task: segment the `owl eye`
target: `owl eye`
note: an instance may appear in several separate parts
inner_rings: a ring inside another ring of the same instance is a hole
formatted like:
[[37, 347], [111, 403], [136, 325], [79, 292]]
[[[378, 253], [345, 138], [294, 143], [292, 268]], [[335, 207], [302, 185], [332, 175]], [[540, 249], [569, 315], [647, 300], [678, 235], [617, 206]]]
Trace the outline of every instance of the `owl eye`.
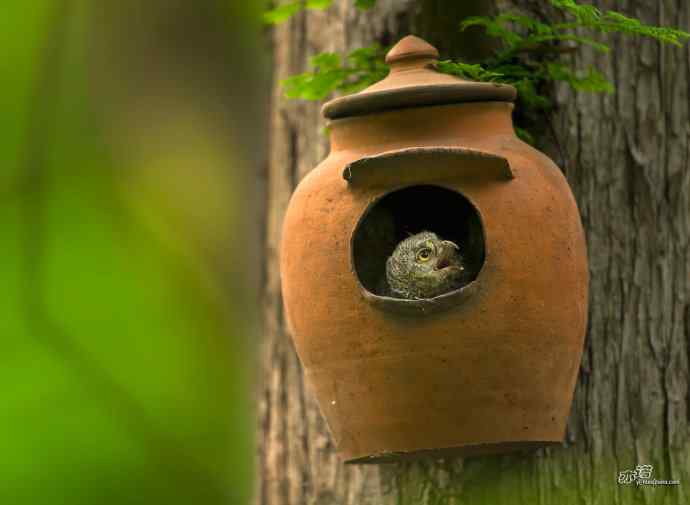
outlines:
[[431, 257], [432, 253], [431, 249], [427, 248], [424, 248], [417, 253], [417, 260], [421, 262], [425, 262], [429, 260]]

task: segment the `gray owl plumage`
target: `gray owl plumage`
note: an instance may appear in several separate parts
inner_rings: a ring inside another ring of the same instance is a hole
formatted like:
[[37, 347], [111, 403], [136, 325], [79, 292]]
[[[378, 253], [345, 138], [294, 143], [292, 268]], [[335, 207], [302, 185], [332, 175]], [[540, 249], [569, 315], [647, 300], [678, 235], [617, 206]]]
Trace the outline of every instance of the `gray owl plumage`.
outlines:
[[417, 299], [432, 298], [461, 287], [464, 268], [458, 245], [453, 242], [439, 238], [434, 232], [423, 231], [405, 239], [398, 244], [386, 263], [386, 284], [388, 296], [406, 299]]

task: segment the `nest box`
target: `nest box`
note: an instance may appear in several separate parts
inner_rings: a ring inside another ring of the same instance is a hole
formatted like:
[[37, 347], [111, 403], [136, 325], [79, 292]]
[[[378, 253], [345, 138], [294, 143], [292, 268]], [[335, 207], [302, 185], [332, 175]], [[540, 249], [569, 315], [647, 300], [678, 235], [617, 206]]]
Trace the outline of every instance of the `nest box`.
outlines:
[[[322, 109], [330, 121], [331, 151], [326, 159], [303, 179], [292, 197], [284, 222], [281, 250], [282, 289], [289, 327], [308, 382], [315, 394], [341, 455], [349, 462], [382, 462], [406, 457], [486, 454], [541, 446], [563, 441], [580, 361], [587, 319], [588, 275], [585, 240], [576, 203], [562, 173], [550, 159], [515, 137], [511, 116], [516, 92], [512, 86], [464, 80], [435, 71], [436, 49], [416, 37], [406, 37], [387, 54], [390, 76], [360, 93], [331, 100]], [[465, 264], [464, 280], [458, 288], [430, 299], [393, 298], [379, 288], [387, 260], [400, 240], [424, 229], [459, 244]]]

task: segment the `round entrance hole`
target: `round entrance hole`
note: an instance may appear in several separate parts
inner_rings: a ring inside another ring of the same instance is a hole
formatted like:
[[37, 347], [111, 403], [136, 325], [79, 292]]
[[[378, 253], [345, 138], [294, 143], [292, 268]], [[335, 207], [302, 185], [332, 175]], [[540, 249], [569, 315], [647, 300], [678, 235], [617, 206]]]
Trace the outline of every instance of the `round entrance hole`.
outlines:
[[391, 301], [404, 302], [424, 302], [424, 300], [406, 300], [390, 298], [387, 294], [385, 279], [386, 262], [399, 242], [412, 235], [424, 231], [435, 232], [441, 239], [453, 241], [459, 246], [464, 268], [463, 278], [457, 289], [430, 300], [435, 300], [460, 291], [475, 280], [483, 265], [485, 257], [484, 231], [479, 213], [472, 203], [459, 192], [438, 186], [428, 185], [417, 185], [393, 191], [380, 198], [369, 207], [355, 229], [352, 240], [353, 265], [356, 275], [369, 298], [385, 298]]

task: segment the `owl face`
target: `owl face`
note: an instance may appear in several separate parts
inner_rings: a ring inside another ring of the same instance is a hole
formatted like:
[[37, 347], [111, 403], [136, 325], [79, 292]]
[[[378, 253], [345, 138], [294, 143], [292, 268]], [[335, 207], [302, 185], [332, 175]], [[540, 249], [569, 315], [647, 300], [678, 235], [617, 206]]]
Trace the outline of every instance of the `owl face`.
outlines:
[[457, 288], [464, 269], [460, 255], [458, 245], [453, 242], [441, 239], [433, 232], [425, 231], [409, 237], [398, 244], [386, 264], [386, 275], [389, 287], [394, 295], [404, 298], [429, 298]]

